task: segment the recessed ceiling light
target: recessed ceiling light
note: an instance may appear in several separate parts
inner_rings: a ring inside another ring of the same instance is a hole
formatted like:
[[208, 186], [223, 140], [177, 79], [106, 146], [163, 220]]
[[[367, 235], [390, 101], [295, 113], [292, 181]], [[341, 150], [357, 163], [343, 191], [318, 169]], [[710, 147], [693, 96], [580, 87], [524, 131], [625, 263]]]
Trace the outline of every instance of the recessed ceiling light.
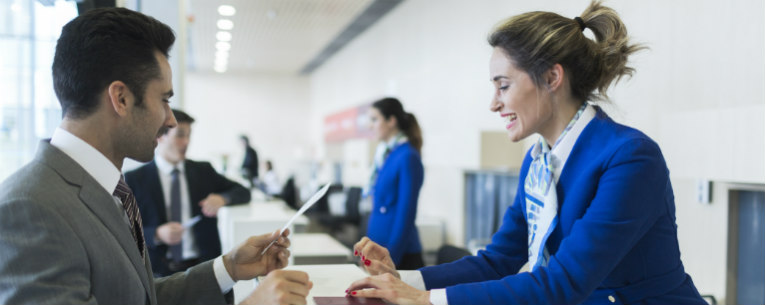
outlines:
[[220, 19], [217, 21], [217, 25], [218, 29], [223, 30], [232, 30], [234, 26], [234, 22], [228, 19]]
[[216, 34], [216, 36], [217, 40], [225, 42], [231, 41], [232, 37], [232, 35], [230, 32], [222, 31], [218, 31]]
[[229, 56], [229, 52], [227, 51], [223, 51], [219, 50], [215, 52], [216, 59], [218, 59], [222, 58], [227, 60]]
[[218, 7], [218, 11], [220, 15], [225, 16], [231, 16], [235, 15], [236, 11], [236, 10], [233, 6], [229, 5], [221, 5]]
[[216, 49], [219, 51], [228, 51], [231, 49], [231, 45], [229, 42], [219, 41], [217, 42], [216, 43]]
[[219, 73], [223, 73], [226, 72], [227, 68], [226, 66], [216, 66], [215, 65], [214, 70]]

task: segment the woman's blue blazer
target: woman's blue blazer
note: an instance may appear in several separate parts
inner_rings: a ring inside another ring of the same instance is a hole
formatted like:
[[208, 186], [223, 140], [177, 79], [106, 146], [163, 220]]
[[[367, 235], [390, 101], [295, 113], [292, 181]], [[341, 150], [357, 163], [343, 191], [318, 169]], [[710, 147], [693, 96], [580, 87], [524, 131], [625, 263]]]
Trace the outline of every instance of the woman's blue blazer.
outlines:
[[408, 142], [404, 142], [393, 149], [388, 156], [378, 174], [373, 193], [373, 208], [368, 225], [367, 236], [372, 240], [388, 249], [395, 264], [399, 264], [404, 254], [411, 253], [420, 253], [422, 249], [417, 229], [415, 223], [419, 193], [423, 182], [424, 170], [420, 155]]
[[597, 113], [580, 134], [566, 162], [556, 187], [559, 200], [559, 223], [548, 239], [547, 248], [551, 255], [547, 266], [537, 268], [532, 272], [517, 273], [528, 258], [527, 224], [525, 216], [526, 207], [523, 183], [532, 160], [528, 152], [522, 166], [515, 202], [506, 212], [501, 227], [485, 250], [452, 263], [420, 269], [427, 289], [446, 288], [448, 304], [705, 304], [683, 266], [678, 245], [674, 198], [667, 167], [658, 145], [640, 131], [616, 123], [598, 108]]

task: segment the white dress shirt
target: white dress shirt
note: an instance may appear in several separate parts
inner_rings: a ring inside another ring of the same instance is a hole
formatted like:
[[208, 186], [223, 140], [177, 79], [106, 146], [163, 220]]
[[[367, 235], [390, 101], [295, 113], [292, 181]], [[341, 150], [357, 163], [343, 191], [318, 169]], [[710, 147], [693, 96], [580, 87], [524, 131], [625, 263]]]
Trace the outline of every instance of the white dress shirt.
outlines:
[[[59, 127], [55, 129], [50, 144], [57, 148], [71, 158], [96, 180], [96, 181], [107, 193], [112, 194], [116, 188], [122, 175], [120, 170], [100, 152], [92, 146], [86, 142], [65, 130]], [[221, 257], [217, 257], [213, 264], [214, 272], [222, 293], [228, 292], [233, 287], [234, 282], [226, 270]], [[112, 195], [116, 205], [122, 212], [125, 225], [129, 226], [129, 221], [119, 198]]]
[[[594, 117], [596, 112], [592, 105], [588, 103], [584, 111], [579, 118], [557, 146], [553, 148], [551, 152], [553, 156], [553, 162], [557, 162], [554, 167], [554, 179], [558, 182], [561, 173], [564, 167], [568, 157], [576, 141], [583, 130]], [[425, 284], [421, 272], [417, 271], [399, 271], [402, 281], [413, 287], [421, 290], [425, 290]], [[448, 305], [448, 301], [445, 287], [442, 289], [434, 289], [430, 290], [430, 302], [434, 305]]]
[[263, 176], [262, 180], [265, 186], [265, 190], [266, 194], [271, 195], [276, 195], [280, 194], [282, 190], [282, 186], [277, 175], [274, 170], [271, 170], [266, 172]]
[[[166, 213], [168, 221], [171, 214], [171, 201], [170, 197], [172, 181], [172, 170], [178, 169], [181, 200], [181, 218], [180, 223], [187, 223], [191, 218], [191, 209], [190, 194], [186, 177], [184, 162], [180, 162], [174, 165], [163, 158], [157, 155], [155, 159], [164, 197]], [[198, 258], [198, 250], [196, 246], [195, 239], [192, 228], [187, 228], [184, 232], [182, 237], [183, 259], [185, 260]], [[161, 242], [157, 238], [154, 242]], [[168, 251], [168, 256], [171, 254]]]

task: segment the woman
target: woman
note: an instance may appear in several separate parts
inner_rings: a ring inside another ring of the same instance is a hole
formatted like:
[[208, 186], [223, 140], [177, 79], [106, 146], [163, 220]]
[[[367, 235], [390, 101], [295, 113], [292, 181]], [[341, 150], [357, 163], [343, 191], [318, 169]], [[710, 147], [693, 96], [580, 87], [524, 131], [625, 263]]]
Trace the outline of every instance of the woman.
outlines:
[[[494, 49], [490, 62], [490, 79], [497, 90], [489, 108], [503, 117], [510, 140], [518, 141], [536, 133], [540, 135], [538, 142], [525, 157], [515, 201], [505, 214], [503, 223], [486, 250], [452, 263], [419, 269], [412, 279], [400, 280], [383, 247], [363, 238], [354, 249], [371, 261], [366, 268], [372, 274], [382, 274], [354, 282], [349, 289], [351, 296], [378, 297], [400, 304], [422, 303], [445, 304], [624, 304], [704, 304], [680, 259], [676, 228], [674, 199], [666, 165], [657, 144], [641, 132], [614, 122], [599, 108], [586, 101], [606, 100], [606, 91], [612, 82], [634, 71], [626, 65], [628, 56], [641, 48], [629, 43], [625, 27], [614, 10], [594, 1], [580, 17], [571, 19], [549, 12], [531, 12], [512, 17], [498, 26], [489, 37], [489, 43]], [[582, 34], [585, 29], [591, 30], [597, 39], [591, 40]], [[526, 262], [531, 267], [529, 272], [517, 273]]]
[[[420, 129], [415, 117], [410, 113], [405, 112], [401, 103], [396, 98], [384, 98], [374, 103], [370, 109], [370, 118], [372, 129], [380, 142], [375, 158], [375, 165], [370, 182], [370, 189], [373, 200], [373, 208], [368, 222], [367, 237], [388, 249], [393, 263], [399, 270], [413, 270], [423, 267], [422, 249], [415, 223], [419, 192], [423, 182], [424, 171], [420, 156], [422, 141]], [[364, 259], [364, 263], [371, 262]]]

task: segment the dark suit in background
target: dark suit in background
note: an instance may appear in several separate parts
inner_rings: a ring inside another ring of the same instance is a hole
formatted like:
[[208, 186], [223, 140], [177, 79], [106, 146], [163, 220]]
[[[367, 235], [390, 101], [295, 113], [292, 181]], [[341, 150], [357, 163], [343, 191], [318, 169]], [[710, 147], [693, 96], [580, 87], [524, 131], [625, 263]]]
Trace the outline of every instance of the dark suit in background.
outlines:
[[245, 149], [245, 155], [243, 163], [241, 168], [244, 176], [251, 182], [256, 178], [258, 178], [259, 174], [259, 164], [258, 157], [256, 151], [252, 147], [248, 145]]
[[[125, 178], [134, 193], [141, 213], [146, 244], [154, 273], [163, 276], [172, 273], [168, 265], [168, 255], [169, 247], [164, 244], [156, 244], [155, 239], [157, 227], [168, 222], [167, 209], [156, 163], [152, 161], [139, 168], [125, 174]], [[239, 184], [229, 180], [216, 172], [210, 163], [184, 160], [184, 174], [188, 184], [189, 196], [191, 207], [191, 217], [203, 214], [198, 203], [212, 193], [216, 193], [226, 198], [229, 205], [246, 203], [250, 201], [250, 191]], [[215, 258], [221, 254], [221, 245], [217, 225], [217, 218], [204, 217], [196, 224], [190, 228], [193, 232], [198, 251], [200, 262]]]

